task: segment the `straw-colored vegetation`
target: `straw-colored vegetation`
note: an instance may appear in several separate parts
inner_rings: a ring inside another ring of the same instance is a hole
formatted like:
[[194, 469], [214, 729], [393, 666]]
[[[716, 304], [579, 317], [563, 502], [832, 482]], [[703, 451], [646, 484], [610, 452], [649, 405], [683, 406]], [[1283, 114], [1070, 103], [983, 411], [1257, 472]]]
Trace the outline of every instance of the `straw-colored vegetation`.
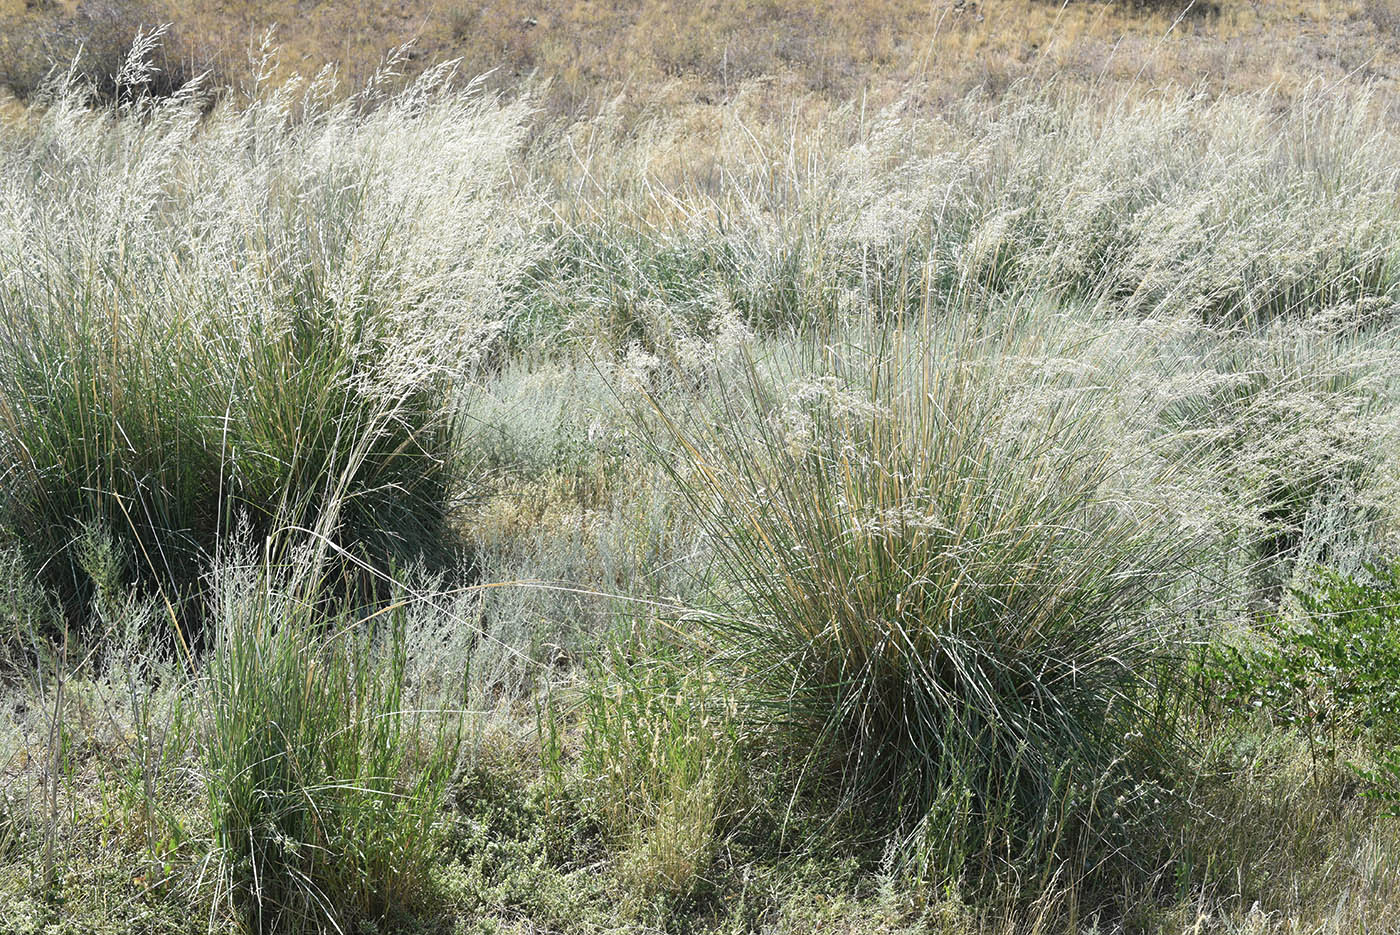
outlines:
[[[297, 71], [344, 52], [349, 76], [389, 32], [350, 5], [293, 18], [282, 54], [260, 45], [212, 77], [174, 71], [173, 50], [219, 43], [194, 19], [24, 84], [0, 120], [0, 932], [1390, 932], [1400, 927], [1400, 138], [1383, 73], [1307, 82], [1296, 55], [1215, 71], [1211, 83], [1166, 82], [1217, 43], [1285, 17], [1339, 15], [1383, 71], [1385, 7], [1262, 5], [1183, 18], [1146, 64], [1122, 72], [1099, 37], [1138, 51], [1172, 25], [1170, 10], [1085, 4], [1024, 8], [1035, 56], [1008, 52], [1010, 6], [544, 4], [507, 44], [504, 7], [431, 9], [428, 49], [496, 35], [465, 69], [396, 53], [361, 81]], [[90, 29], [98, 7], [26, 4], [22, 21]], [[242, 28], [237, 4], [192, 4], [210, 23]]]
[[1013, 81], [1049, 78], [1097, 88], [1165, 83], [1202, 84], [1212, 92], [1263, 90], [1289, 98], [1319, 79], [1331, 83], [1358, 79], [1388, 84], [1400, 77], [1400, 9], [1394, 0], [967, 0], [627, 0], [399, 0], [390, 4], [306, 0], [0, 0], [0, 81], [24, 95], [39, 85], [49, 68], [73, 63], [99, 78], [115, 72], [136, 30], [167, 22], [173, 26], [157, 57], [175, 83], [209, 69], [222, 81], [240, 85], [255, 76], [247, 56], [272, 26], [283, 54], [275, 70], [279, 79], [334, 64], [351, 85], [367, 80], [391, 48], [413, 41], [414, 51], [400, 69], [414, 74], [436, 62], [460, 56], [467, 74], [490, 72], [489, 85], [508, 90], [530, 77], [548, 83], [538, 102], [548, 117], [581, 118], [607, 105], [626, 121], [646, 120], [659, 108], [703, 120], [739, 95], [758, 96], [775, 116], [796, 106], [823, 109], [859, 97], [878, 107], [911, 95], [945, 106], [977, 88], [1003, 92]]

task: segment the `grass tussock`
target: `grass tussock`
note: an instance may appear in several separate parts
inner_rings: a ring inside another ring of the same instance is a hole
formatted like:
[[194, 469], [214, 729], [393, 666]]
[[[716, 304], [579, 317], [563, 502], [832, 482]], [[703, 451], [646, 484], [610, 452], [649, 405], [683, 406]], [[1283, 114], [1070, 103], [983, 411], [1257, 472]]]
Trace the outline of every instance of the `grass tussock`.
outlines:
[[318, 613], [315, 578], [305, 578], [306, 569], [230, 565], [221, 570], [215, 589], [215, 627], [202, 701], [205, 706], [205, 782], [223, 895], [242, 924], [256, 932], [346, 930], [353, 920], [377, 919], [424, 904], [436, 849], [445, 831], [441, 810], [456, 769], [461, 733], [439, 710], [414, 710], [408, 677], [408, 615], [402, 600], [367, 620]]
[[[100, 523], [119, 539], [131, 574], [178, 605], [195, 588], [221, 541], [241, 521], [266, 535], [282, 516], [312, 528], [333, 511], [340, 545], [377, 566], [449, 548], [446, 510], [464, 491], [450, 380], [482, 359], [503, 322], [501, 279], [509, 275], [512, 224], [491, 224], [508, 199], [495, 191], [516, 142], [522, 105], [502, 107], [474, 92], [448, 90], [439, 72], [371, 121], [408, 119], [419, 130], [389, 149], [384, 135], [356, 115], [367, 100], [331, 104], [326, 84], [284, 88], [251, 107], [220, 109], [205, 119], [198, 98], [143, 99], [115, 113], [88, 112], [70, 85], [59, 85], [39, 122], [6, 137], [6, 198], [16, 224], [6, 230], [8, 275], [0, 293], [5, 471], [3, 522], [48, 586], [73, 608], [87, 596], [71, 545], [83, 524]], [[436, 189], [425, 172], [407, 189], [401, 167], [424, 144], [457, 158], [436, 160]], [[79, 172], [57, 187], [54, 173]]]
[[837, 779], [855, 807], [911, 851], [916, 872], [941, 881], [1056, 865], [1063, 852], [1089, 846], [1086, 861], [1097, 864], [1125, 826], [1148, 817], [1141, 810], [1155, 767], [1176, 755], [1177, 738], [1155, 730], [1141, 703], [1153, 693], [1151, 678], [1170, 658], [1171, 611], [1163, 589], [1184, 573], [1194, 543], [1171, 518], [1123, 487], [1119, 447], [1132, 443], [1112, 396], [1113, 367], [1068, 357], [1069, 340], [1023, 334], [1016, 319], [924, 326], [911, 335], [829, 350], [827, 364], [775, 401], [769, 381], [786, 382], [788, 373], [762, 374], [753, 363], [717, 423], [692, 432], [676, 428], [674, 474], [711, 538], [728, 591], [722, 611], [702, 625], [736, 690], [797, 749], [801, 772]]

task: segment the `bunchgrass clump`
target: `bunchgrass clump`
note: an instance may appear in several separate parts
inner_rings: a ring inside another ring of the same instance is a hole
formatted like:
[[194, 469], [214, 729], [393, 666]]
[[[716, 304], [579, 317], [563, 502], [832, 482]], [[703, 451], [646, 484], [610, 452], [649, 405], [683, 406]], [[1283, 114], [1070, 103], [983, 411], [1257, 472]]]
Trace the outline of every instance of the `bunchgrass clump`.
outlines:
[[425, 899], [436, 846], [444, 833], [442, 807], [457, 764], [461, 712], [412, 710], [406, 675], [406, 603], [399, 601], [366, 619], [347, 613], [324, 612], [314, 562], [301, 557], [289, 569], [263, 564], [223, 567], [215, 590], [214, 633], [205, 682], [205, 784], [224, 892], [236, 915], [254, 932], [348, 931], [355, 921], [382, 919], [392, 911], [410, 911]]
[[[692, 429], [673, 422], [671, 472], [708, 532], [729, 590], [699, 629], [751, 708], [784, 733], [797, 775], [835, 782], [874, 833], [905, 841], [917, 873], [944, 880], [1010, 872], [1032, 876], [1072, 853], [1088, 863], [1102, 861], [1118, 832], [1141, 814], [1139, 788], [1171, 754], [1176, 741], [1168, 732], [1135, 742], [1149, 727], [1138, 702], [1170, 649], [1159, 596], [1182, 567], [1191, 545], [1169, 518], [1129, 492], [1122, 468], [1130, 424], [1115, 420], [1114, 364], [1071, 353], [1074, 343], [1048, 320], [1038, 338], [1019, 313], [927, 322], [925, 335], [876, 332], [862, 344], [832, 347], [820, 375], [790, 383], [791, 374], [752, 364], [713, 425]], [[1156, 747], [1152, 763], [1135, 751]]]
[[[340, 544], [382, 571], [391, 561], [450, 552], [446, 514], [461, 491], [452, 386], [476, 367], [504, 324], [503, 288], [529, 260], [532, 208], [505, 212], [507, 163], [519, 145], [525, 100], [507, 106], [453, 83], [450, 69], [438, 69], [387, 99], [381, 81], [352, 96], [337, 92], [333, 77], [260, 89], [245, 105], [222, 104], [209, 113], [194, 91], [166, 99], [140, 98], [94, 112], [73, 82], [57, 81], [33, 122], [0, 128], [0, 196], [7, 218], [0, 240], [0, 535], [19, 545], [30, 567], [81, 624], [90, 595], [73, 547], [84, 527], [99, 524], [120, 542], [131, 577], [183, 615], [198, 615], [200, 581], [239, 520], [266, 536], [280, 517], [312, 528], [333, 505]], [[426, 171], [419, 156], [426, 146], [436, 154]]]
[[447, 541], [445, 515], [455, 488], [455, 436], [439, 381], [386, 393], [373, 386], [375, 359], [389, 350], [363, 346], [330, 312], [326, 301], [305, 296], [303, 308], [198, 328], [186, 320], [169, 321], [128, 293], [120, 318], [96, 314], [80, 290], [68, 312], [15, 306], [0, 296], [0, 330], [8, 349], [0, 366], [0, 384], [9, 403], [0, 414], [0, 429], [15, 455], [0, 508], [0, 522], [73, 612], [81, 608], [90, 591], [78, 549], [84, 527], [98, 523], [119, 541], [131, 577], [181, 607], [238, 520], [246, 520], [266, 536], [279, 515], [313, 527], [335, 501], [342, 541], [382, 567], [394, 557], [441, 550]]

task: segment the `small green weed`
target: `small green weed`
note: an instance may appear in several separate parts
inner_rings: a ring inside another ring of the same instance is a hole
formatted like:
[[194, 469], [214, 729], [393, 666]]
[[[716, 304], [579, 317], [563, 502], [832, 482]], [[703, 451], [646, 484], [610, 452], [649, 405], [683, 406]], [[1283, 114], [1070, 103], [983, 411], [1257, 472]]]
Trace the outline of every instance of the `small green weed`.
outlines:
[[1264, 711], [1272, 720], [1299, 726], [1333, 749], [1340, 739], [1367, 738], [1382, 745], [1400, 739], [1400, 564], [1368, 564], [1365, 577], [1349, 577], [1334, 571], [1319, 571], [1314, 588], [1294, 590], [1299, 609], [1298, 620], [1275, 616], [1266, 624], [1267, 643], [1247, 648], [1224, 646], [1213, 649], [1212, 662], [1226, 692], [1226, 699], [1238, 709]]
[[594, 666], [584, 694], [582, 739], [579, 763], [589, 808], [609, 838], [620, 845], [619, 868], [623, 881], [645, 900], [659, 895], [688, 896], [702, 883], [738, 799], [741, 777], [735, 710], [716, 674], [684, 664], [673, 652], [614, 644], [602, 662]]
[[1337, 761], [1341, 750], [1360, 748], [1371, 753], [1373, 764], [1352, 764], [1351, 768], [1368, 784], [1364, 794], [1385, 804], [1392, 814], [1400, 816], [1400, 562], [1367, 564], [1363, 576], [1347, 576], [1333, 570], [1318, 570], [1312, 587], [1293, 591], [1299, 608], [1297, 620], [1277, 616], [1268, 622], [1265, 642], [1250, 647], [1218, 646], [1211, 648], [1207, 668], [1224, 691], [1225, 704], [1237, 712], [1258, 712], [1274, 723], [1290, 725], [1306, 737], [1316, 770], [1318, 760]]

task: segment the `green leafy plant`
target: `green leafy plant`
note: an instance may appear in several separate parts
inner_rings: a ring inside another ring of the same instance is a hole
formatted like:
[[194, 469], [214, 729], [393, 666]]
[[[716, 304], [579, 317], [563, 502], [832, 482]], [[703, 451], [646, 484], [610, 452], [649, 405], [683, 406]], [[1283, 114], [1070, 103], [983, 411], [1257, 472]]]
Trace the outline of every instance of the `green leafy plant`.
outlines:
[[1213, 648], [1213, 662], [1230, 702], [1238, 708], [1261, 710], [1274, 720], [1296, 725], [1333, 751], [1342, 740], [1359, 738], [1380, 746], [1400, 740], [1400, 564], [1369, 564], [1362, 576], [1347, 576], [1332, 570], [1318, 570], [1312, 587], [1293, 591], [1298, 607], [1297, 619], [1279, 616], [1269, 620], [1262, 644], [1243, 648], [1226, 646]]
[[1318, 569], [1311, 587], [1293, 591], [1298, 607], [1297, 618], [1272, 617], [1260, 644], [1245, 647], [1217, 646], [1211, 649], [1207, 668], [1224, 691], [1225, 703], [1238, 711], [1258, 712], [1273, 721], [1293, 726], [1306, 735], [1316, 771], [1318, 758], [1334, 762], [1342, 749], [1360, 747], [1371, 762], [1348, 765], [1367, 785], [1364, 794], [1383, 803], [1390, 813], [1400, 818], [1400, 561], [1367, 564], [1362, 575], [1349, 576], [1330, 569]]
[[1358, 770], [1359, 775], [1369, 784], [1363, 794], [1381, 803], [1391, 817], [1400, 818], [1400, 747], [1395, 747], [1379, 757], [1375, 767], [1368, 769], [1363, 768]]

